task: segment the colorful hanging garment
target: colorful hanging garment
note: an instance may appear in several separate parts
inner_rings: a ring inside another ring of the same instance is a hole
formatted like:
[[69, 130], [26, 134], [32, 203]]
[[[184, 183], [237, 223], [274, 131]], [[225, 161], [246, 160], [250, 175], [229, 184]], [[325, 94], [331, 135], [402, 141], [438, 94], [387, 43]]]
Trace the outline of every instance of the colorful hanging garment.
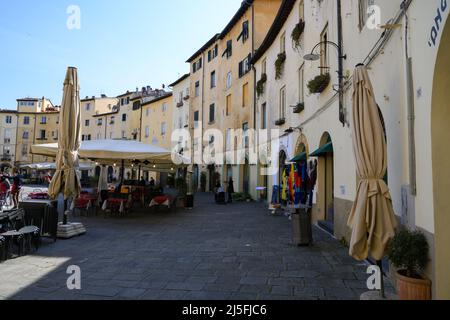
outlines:
[[284, 167], [282, 174], [282, 199], [283, 201], [287, 201], [287, 188], [288, 190], [287, 181], [287, 175], [286, 170]]
[[302, 183], [301, 178], [301, 174], [300, 176], [301, 171], [300, 164], [297, 163], [295, 166], [295, 179], [294, 204], [296, 208], [299, 208], [301, 200], [301, 185]]
[[290, 201], [293, 202], [295, 201], [295, 166], [296, 165], [292, 164], [290, 166], [290, 178], [289, 193]]

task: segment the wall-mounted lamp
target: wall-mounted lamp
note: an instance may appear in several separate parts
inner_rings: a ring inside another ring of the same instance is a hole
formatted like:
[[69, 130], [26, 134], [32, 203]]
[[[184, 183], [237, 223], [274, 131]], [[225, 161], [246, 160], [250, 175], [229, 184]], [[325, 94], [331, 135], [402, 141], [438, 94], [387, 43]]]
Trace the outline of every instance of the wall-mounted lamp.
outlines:
[[330, 45], [338, 50], [338, 63], [339, 67], [338, 69], [339, 87], [338, 91], [339, 95], [339, 119], [341, 123], [345, 126], [346, 120], [345, 121], [344, 100], [344, 72], [343, 61], [347, 59], [347, 55], [343, 53], [343, 49], [341, 45], [336, 44], [335, 42], [329, 41], [322, 41], [315, 45], [311, 51], [311, 53], [307, 54], [302, 58], [307, 61], [315, 61], [320, 60], [321, 54], [315, 53], [316, 49], [320, 46], [325, 44], [326, 45]]

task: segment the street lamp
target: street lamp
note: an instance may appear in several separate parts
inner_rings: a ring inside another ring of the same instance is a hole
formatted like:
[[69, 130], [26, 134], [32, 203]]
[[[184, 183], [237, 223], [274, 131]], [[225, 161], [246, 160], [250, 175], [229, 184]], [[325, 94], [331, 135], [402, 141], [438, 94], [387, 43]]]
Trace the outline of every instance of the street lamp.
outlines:
[[323, 44], [331, 45], [337, 49], [339, 53], [339, 59], [347, 59], [347, 55], [342, 53], [342, 50], [339, 45], [334, 42], [330, 41], [322, 41], [315, 45], [311, 51], [311, 53], [304, 56], [304, 60], [309, 61], [316, 61], [320, 59], [321, 54], [317, 54], [313, 52], [317, 49], [317, 48]]
[[338, 50], [338, 61], [339, 69], [338, 67], [339, 89], [338, 91], [339, 95], [339, 119], [341, 123], [345, 126], [344, 99], [344, 79], [343, 60], [347, 60], [347, 55], [343, 53], [342, 46], [335, 43], [331, 41], [322, 41], [315, 45], [309, 54], [304, 55], [304, 60], [309, 61], [316, 61], [320, 59], [322, 52], [318, 53], [314, 53], [319, 46], [324, 45], [330, 45]]

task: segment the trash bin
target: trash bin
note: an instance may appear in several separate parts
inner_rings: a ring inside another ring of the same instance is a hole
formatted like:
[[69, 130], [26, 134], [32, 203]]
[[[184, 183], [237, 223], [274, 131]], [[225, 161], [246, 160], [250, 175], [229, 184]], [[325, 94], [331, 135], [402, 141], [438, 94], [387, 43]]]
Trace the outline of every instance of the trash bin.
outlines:
[[301, 209], [297, 209], [295, 213], [292, 215], [293, 231], [293, 241], [294, 245], [299, 246], [307, 246], [311, 245], [313, 241], [312, 232], [312, 223], [311, 210], [308, 208], [303, 208]]

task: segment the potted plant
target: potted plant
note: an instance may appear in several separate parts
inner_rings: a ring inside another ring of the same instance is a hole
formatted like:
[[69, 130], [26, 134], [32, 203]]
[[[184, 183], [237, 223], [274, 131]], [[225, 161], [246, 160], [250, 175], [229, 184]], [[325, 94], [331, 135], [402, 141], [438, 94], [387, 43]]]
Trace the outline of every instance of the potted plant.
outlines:
[[264, 92], [264, 85], [267, 81], [267, 75], [268, 74], [264, 73], [261, 75], [261, 79], [257, 82], [256, 89], [258, 97], [262, 95]]
[[308, 82], [307, 86], [311, 94], [319, 94], [323, 92], [328, 86], [330, 82], [331, 78], [329, 73], [325, 73], [316, 77], [310, 81]]
[[396, 269], [395, 277], [396, 279], [398, 295], [401, 300], [431, 300], [432, 296], [431, 291], [431, 281], [424, 276], [423, 271], [429, 261], [429, 245], [423, 233], [417, 231], [401, 230], [394, 238], [391, 242], [388, 248], [388, 257]]
[[297, 104], [294, 108], [294, 113], [298, 114], [304, 111], [305, 107], [304, 103], [301, 103], [301, 102]]
[[283, 73], [283, 70], [284, 64], [286, 60], [286, 53], [284, 52], [280, 53], [279, 52], [277, 60], [275, 62], [276, 75], [275, 77], [277, 80], [280, 79]]
[[275, 123], [276, 126], [281, 126], [285, 124], [286, 122], [287, 121], [283, 118], [276, 120]]
[[302, 20], [300, 20], [300, 21], [294, 28], [291, 34], [292, 42], [293, 40], [293, 45], [294, 49], [298, 49], [300, 46], [301, 39], [301, 35], [303, 34], [305, 27], [305, 22]]

